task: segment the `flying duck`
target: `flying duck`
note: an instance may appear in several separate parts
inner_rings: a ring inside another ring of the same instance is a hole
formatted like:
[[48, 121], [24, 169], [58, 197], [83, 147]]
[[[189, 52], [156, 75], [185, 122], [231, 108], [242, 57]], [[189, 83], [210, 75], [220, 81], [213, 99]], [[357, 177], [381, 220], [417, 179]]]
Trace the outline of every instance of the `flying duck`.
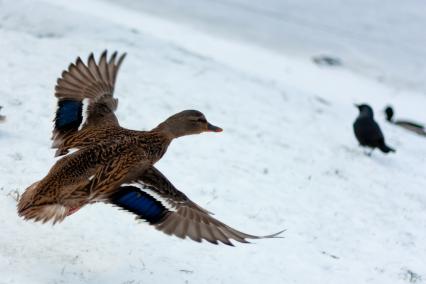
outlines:
[[199, 134], [205, 132], [221, 132], [222, 129], [208, 122], [204, 114], [196, 110], [185, 110], [171, 116], [150, 131], [142, 131], [132, 130], [121, 127], [114, 113], [119, 102], [113, 95], [117, 74], [126, 54], [119, 56], [115, 51], [109, 58], [105, 50], [96, 63], [92, 52], [86, 64], [79, 58], [64, 71], [58, 80], [55, 89], [55, 95], [58, 101], [52, 138], [52, 147], [57, 149], [55, 156], [62, 156], [52, 167], [45, 177], [29, 186], [22, 195], [18, 203], [18, 214], [24, 218], [43, 222], [60, 222], [86, 205], [96, 202], [102, 202], [127, 210], [164, 233], [182, 238], [188, 237], [197, 242], [204, 240], [214, 244], [222, 243], [232, 245], [231, 240], [246, 243], [248, 239], [271, 238], [277, 237], [281, 232], [265, 236], [257, 236], [241, 232], [212, 217], [211, 213], [190, 200], [185, 194], [177, 189], [154, 165], [165, 153], [172, 140], [186, 135]]

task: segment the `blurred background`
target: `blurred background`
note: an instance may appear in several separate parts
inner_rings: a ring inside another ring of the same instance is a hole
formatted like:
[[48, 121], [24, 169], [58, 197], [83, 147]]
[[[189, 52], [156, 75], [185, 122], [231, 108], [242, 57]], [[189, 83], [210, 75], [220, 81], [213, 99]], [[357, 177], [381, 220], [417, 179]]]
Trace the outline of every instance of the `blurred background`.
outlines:
[[[2, 120], [0, 127], [0, 283], [127, 283], [354, 283], [423, 283], [426, 279], [426, 138], [386, 120], [384, 109], [388, 104], [394, 107], [395, 119], [408, 119], [424, 125], [426, 121], [426, 2], [422, 0], [395, 1], [350, 0], [344, 1], [289, 0], [285, 1], [197, 0], [0, 0], [0, 113]], [[244, 232], [263, 235], [286, 229], [283, 239], [259, 240], [250, 245], [238, 244], [234, 248], [194, 242], [168, 236], [134, 220], [132, 215], [105, 204], [87, 206], [58, 225], [53, 226], [23, 221], [16, 214], [16, 198], [32, 183], [44, 177], [56, 160], [51, 146], [52, 122], [57, 104], [54, 91], [57, 78], [79, 55], [84, 61], [92, 51], [97, 58], [104, 49], [128, 53], [120, 70], [114, 95], [119, 99], [117, 117], [123, 127], [147, 131], [174, 113], [186, 109], [201, 110], [210, 122], [223, 128], [223, 133], [211, 133], [180, 138], [171, 144], [166, 155], [156, 165], [178, 188], [199, 205], [215, 213], [216, 218]], [[353, 123], [359, 114], [353, 103], [368, 103], [374, 111], [374, 118], [381, 128], [387, 142], [397, 152], [386, 155], [377, 150], [367, 157], [354, 136]]]
[[324, 1], [310, 0], [285, 0], [248, 1], [242, 0], [191, 0], [187, 1], [171, 0], [107, 0], [107, 1], [185, 24], [205, 32], [235, 40], [257, 45], [279, 52], [301, 57], [309, 57], [321, 55], [327, 55], [338, 58], [344, 62], [345, 67], [395, 86], [412, 88], [421, 91], [426, 92], [426, 48], [426, 34], [423, 29], [426, 25], [425, 3], [420, 0], [402, 2], [393, 0], [384, 2], [368, 0], [351, 0], [347, 1], [335, 0]]

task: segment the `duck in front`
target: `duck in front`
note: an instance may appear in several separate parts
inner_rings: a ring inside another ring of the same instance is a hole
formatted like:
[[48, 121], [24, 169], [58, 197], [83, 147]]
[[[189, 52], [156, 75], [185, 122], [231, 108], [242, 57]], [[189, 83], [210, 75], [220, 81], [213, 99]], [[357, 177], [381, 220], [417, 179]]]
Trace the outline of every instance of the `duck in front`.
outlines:
[[105, 50], [97, 63], [92, 53], [86, 65], [79, 57], [58, 79], [55, 92], [58, 102], [52, 139], [52, 147], [57, 149], [56, 156], [63, 156], [52, 167], [44, 178], [34, 183], [25, 190], [18, 203], [18, 214], [24, 218], [44, 222], [60, 222], [86, 205], [96, 202], [104, 202], [128, 211], [167, 234], [190, 239], [199, 242], [203, 240], [216, 244], [220, 242], [232, 246], [231, 240], [245, 243], [249, 239], [270, 238], [277, 237], [281, 232], [261, 237], [244, 233], [230, 227], [212, 217], [210, 212], [196, 204], [174, 186], [154, 165], [165, 153], [171, 142], [179, 137], [207, 132], [222, 132], [221, 128], [208, 122], [204, 114], [196, 110], [185, 110], [171, 116], [150, 131], [137, 131], [121, 127], [114, 113], [119, 102], [113, 95], [117, 73], [126, 54], [119, 56], [114, 52], [109, 59]]

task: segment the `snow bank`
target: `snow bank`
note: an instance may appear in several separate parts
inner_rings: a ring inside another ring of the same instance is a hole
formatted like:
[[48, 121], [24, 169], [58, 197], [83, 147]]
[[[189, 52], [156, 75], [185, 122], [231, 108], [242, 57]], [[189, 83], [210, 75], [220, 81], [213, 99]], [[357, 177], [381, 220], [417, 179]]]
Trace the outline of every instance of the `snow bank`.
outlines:
[[[398, 115], [426, 121], [425, 98], [422, 94], [387, 86], [342, 69], [319, 68], [308, 60], [292, 58], [262, 48], [214, 37], [203, 32], [137, 11], [96, 1], [8, 1], [0, 1], [1, 101], [2, 113], [8, 116], [7, 123], [0, 125], [0, 211], [0, 283], [350, 283], [405, 283], [426, 277], [426, 205], [425, 185], [426, 147], [425, 139], [386, 124], [381, 111], [387, 103], [393, 103]], [[219, 219], [248, 233], [263, 234], [286, 228], [285, 239], [263, 240], [250, 245], [239, 244], [234, 248], [201, 244], [166, 236], [144, 224], [137, 224], [131, 215], [103, 204], [88, 206], [56, 227], [25, 222], [16, 215], [14, 191], [21, 192], [34, 181], [44, 176], [55, 160], [50, 146], [51, 122], [55, 108], [53, 89], [60, 72], [78, 55], [85, 57], [92, 51], [98, 54], [105, 48], [129, 52], [118, 77], [116, 95], [120, 100], [118, 116], [123, 126], [138, 129], [150, 129], [174, 112], [191, 108], [202, 110], [211, 122], [225, 129], [223, 133], [185, 137], [174, 142], [158, 166], [174, 184], [202, 206], [214, 212]], [[389, 144], [397, 149], [397, 154], [385, 156], [377, 152], [370, 158], [364, 155], [354, 139], [351, 126], [357, 112], [352, 103], [370, 101]]]

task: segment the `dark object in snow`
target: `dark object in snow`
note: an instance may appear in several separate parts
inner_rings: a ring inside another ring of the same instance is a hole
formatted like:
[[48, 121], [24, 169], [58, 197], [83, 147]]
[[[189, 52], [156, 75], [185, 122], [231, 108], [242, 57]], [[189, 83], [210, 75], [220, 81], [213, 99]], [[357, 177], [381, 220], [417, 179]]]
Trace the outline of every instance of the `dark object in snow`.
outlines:
[[388, 105], [385, 109], [385, 112], [387, 121], [391, 123], [418, 134], [424, 136], [426, 136], [426, 130], [424, 126], [422, 124], [410, 121], [402, 120], [394, 120], [393, 118], [394, 112], [392, 107]]
[[320, 66], [333, 66], [331, 67], [339, 66], [343, 65], [342, 61], [339, 58], [325, 55], [321, 55], [317, 56], [314, 56], [312, 59], [314, 63]]
[[[188, 237], [197, 242], [204, 240], [216, 244], [221, 242], [230, 246], [232, 240], [244, 243], [249, 239], [273, 238], [282, 232], [266, 236], [256, 236], [243, 233], [230, 227], [211, 216], [210, 212], [200, 207], [174, 186], [154, 165], [164, 155], [173, 139], [188, 135], [206, 132], [221, 132], [222, 129], [209, 123], [201, 112], [194, 110], [186, 110], [173, 115], [150, 131], [139, 131], [122, 128], [119, 124], [115, 112], [118, 102], [113, 96], [116, 76], [125, 55], [118, 57], [116, 51], [109, 59], [105, 50], [97, 63], [91, 53], [86, 66], [80, 58], [66, 70], [58, 80], [55, 90], [55, 95], [58, 99], [58, 106], [53, 133], [53, 148], [57, 148], [56, 156], [68, 154], [53, 165], [46, 177], [27, 188], [18, 203], [18, 214], [24, 218], [44, 222], [50, 221], [59, 222], [88, 204], [102, 202], [116, 206], [135, 214], [138, 219], [144, 220], [162, 232], [182, 238]], [[83, 116], [83, 107], [86, 103], [88, 107]], [[67, 154], [70, 149], [77, 149], [74, 153]]]
[[418, 283], [422, 282], [422, 276], [416, 273], [411, 270], [406, 268], [402, 268], [402, 274], [401, 272], [402, 279], [407, 281], [410, 283]]
[[[0, 116], [0, 123], [4, 122], [6, 118], [5, 116], [1, 115]], [[0, 110], [4, 107], [0, 106]]]
[[395, 150], [386, 145], [382, 132], [378, 124], [375, 122], [372, 108], [369, 105], [363, 104], [359, 105], [355, 105], [359, 110], [359, 114], [353, 125], [354, 132], [357, 139], [361, 146], [368, 147], [373, 150], [368, 154], [370, 155], [375, 148], [379, 148], [383, 153], [395, 152]]

